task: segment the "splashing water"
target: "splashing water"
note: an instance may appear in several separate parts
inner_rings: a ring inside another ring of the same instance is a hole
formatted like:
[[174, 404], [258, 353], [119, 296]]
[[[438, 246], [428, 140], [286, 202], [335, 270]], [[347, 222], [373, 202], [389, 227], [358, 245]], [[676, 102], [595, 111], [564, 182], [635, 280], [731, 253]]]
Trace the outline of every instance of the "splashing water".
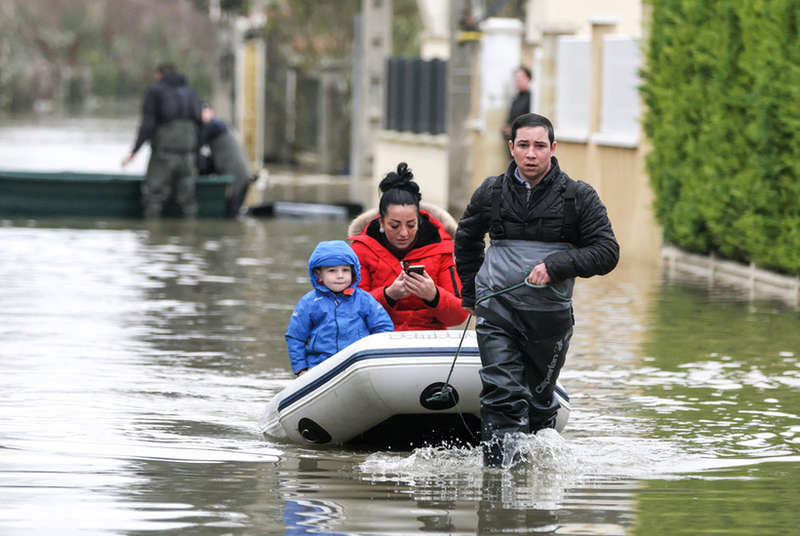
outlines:
[[[658, 464], [666, 460], [674, 467], [677, 449], [667, 442], [637, 438], [612, 437], [585, 438], [570, 442], [553, 429], [547, 429], [531, 435], [518, 435], [511, 438], [519, 460], [502, 470], [510, 469], [546, 473], [572, 478], [590, 477], [599, 475], [624, 478], [660, 473]], [[452, 447], [444, 446], [418, 448], [408, 455], [404, 455], [381, 452], [370, 455], [358, 468], [363, 473], [378, 477], [387, 477], [391, 475], [410, 477], [438, 475], [444, 477], [457, 473], [483, 473], [482, 447]]]

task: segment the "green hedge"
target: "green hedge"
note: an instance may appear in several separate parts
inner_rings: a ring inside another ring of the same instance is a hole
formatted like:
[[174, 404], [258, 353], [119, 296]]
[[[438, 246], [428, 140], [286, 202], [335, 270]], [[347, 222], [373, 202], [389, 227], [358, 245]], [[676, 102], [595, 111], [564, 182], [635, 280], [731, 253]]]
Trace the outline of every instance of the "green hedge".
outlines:
[[655, 212], [664, 230], [664, 240], [690, 251], [715, 254], [792, 274], [800, 274], [800, 3], [796, 0], [652, 0], [652, 17], [642, 91], [647, 108], [643, 124], [652, 148], [645, 162], [655, 194]]

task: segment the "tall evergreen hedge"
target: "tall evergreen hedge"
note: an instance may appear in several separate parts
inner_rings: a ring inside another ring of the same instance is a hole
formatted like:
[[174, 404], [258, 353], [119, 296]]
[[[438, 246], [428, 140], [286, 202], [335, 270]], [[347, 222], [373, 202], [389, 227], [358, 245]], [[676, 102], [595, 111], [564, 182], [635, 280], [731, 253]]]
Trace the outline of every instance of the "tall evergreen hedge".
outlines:
[[645, 162], [655, 194], [656, 215], [663, 227], [665, 241], [691, 251], [716, 254], [792, 274], [800, 274], [800, 0], [652, 0], [652, 17], [642, 91], [647, 108], [643, 125], [652, 147]]

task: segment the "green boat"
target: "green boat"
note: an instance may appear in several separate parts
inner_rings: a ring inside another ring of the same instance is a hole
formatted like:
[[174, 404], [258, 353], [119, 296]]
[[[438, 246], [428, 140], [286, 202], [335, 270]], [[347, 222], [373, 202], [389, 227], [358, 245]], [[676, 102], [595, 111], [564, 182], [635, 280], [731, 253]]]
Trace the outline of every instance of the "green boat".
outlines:
[[[141, 218], [143, 214], [141, 199], [141, 184], [144, 176], [136, 175], [71, 172], [46, 172], [0, 171], [0, 218], [88, 217], [93, 218]], [[196, 178], [196, 193], [199, 218], [226, 218], [226, 191], [233, 178], [228, 175], [203, 175]], [[176, 205], [170, 203], [165, 209], [165, 216], [180, 216], [180, 211]]]

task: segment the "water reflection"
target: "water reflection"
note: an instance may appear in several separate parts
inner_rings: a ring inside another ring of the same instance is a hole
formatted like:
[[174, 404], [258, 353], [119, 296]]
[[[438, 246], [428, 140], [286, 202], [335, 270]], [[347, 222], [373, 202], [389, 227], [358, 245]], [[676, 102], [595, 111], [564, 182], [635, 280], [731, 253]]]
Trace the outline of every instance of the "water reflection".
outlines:
[[61, 227], [70, 223], [48, 222], [49, 228], [0, 228], [5, 255], [0, 270], [4, 307], [0, 329], [0, 388], [5, 395], [1, 417], [3, 502], [8, 506], [0, 516], [0, 526], [43, 530], [65, 526], [64, 515], [69, 512], [67, 527], [91, 530], [166, 530], [196, 525], [215, 526], [237, 512], [213, 506], [206, 515], [204, 502], [219, 503], [213, 492], [225, 481], [240, 491], [242, 466], [276, 462], [280, 451], [264, 444], [254, 431], [257, 412], [252, 400], [263, 400], [263, 388], [276, 380], [264, 377], [262, 364], [241, 357], [242, 348], [258, 338], [235, 336], [241, 329], [230, 329], [242, 312], [228, 304], [248, 299], [235, 270], [238, 253], [219, 262], [212, 258], [226, 243], [226, 230], [198, 229], [190, 221], [150, 225], [143, 222], [71, 223], [79, 228]]
[[[531, 533], [556, 534], [624, 534], [631, 520], [631, 495], [638, 487], [638, 483], [623, 479], [586, 479], [580, 484], [576, 478], [578, 472], [566, 455], [569, 450], [552, 447], [564, 443], [554, 432], [553, 437], [535, 440], [540, 444], [532, 454], [538, 458], [511, 471], [483, 470], [480, 449], [421, 449], [410, 455], [370, 454], [355, 468], [357, 480], [353, 483], [345, 460], [333, 458], [301, 458], [298, 463], [281, 463], [281, 492], [286, 500], [284, 519], [296, 534], [316, 533], [331, 534], [347, 533], [368, 534], [380, 533], [405, 534], [422, 531], [437, 534]], [[604, 503], [605, 507], [600, 512], [595, 506]]]
[[[635, 380], [644, 388], [639, 406], [657, 414], [661, 426], [653, 434], [687, 442], [696, 450], [708, 456], [731, 457], [777, 456], [796, 453], [798, 416], [796, 408], [800, 407], [800, 364], [794, 354], [800, 349], [800, 334], [796, 329], [800, 314], [774, 302], [720, 302], [698, 287], [664, 285], [649, 342], [645, 347], [649, 367], [639, 370]], [[702, 325], [702, 336], [689, 336]]]

